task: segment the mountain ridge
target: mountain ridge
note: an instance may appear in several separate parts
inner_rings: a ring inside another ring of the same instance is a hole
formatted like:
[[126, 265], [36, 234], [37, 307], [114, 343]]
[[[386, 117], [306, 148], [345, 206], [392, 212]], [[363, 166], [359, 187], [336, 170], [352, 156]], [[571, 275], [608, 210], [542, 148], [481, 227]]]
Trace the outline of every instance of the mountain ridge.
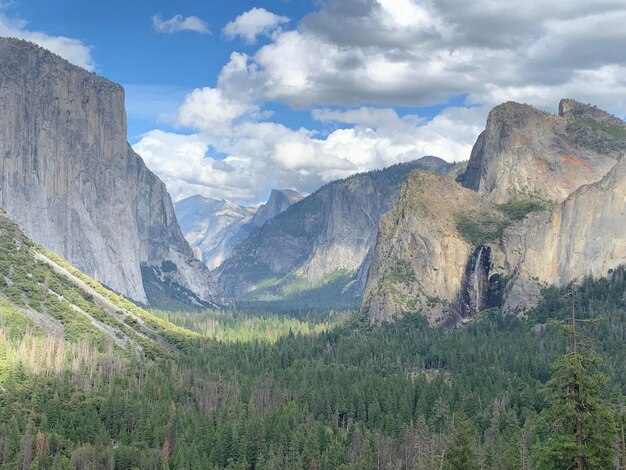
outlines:
[[[423, 165], [440, 172], [451, 171], [458, 166], [430, 156], [422, 163], [418, 160], [393, 166], [386, 169], [359, 174], [327, 184], [289, 208], [256, 231], [234, 250], [233, 255], [220, 267], [218, 279], [225, 291], [232, 297], [267, 301], [291, 299], [295, 302], [308, 292], [312, 293], [327, 305], [333, 305], [333, 300], [356, 303], [361, 295], [369, 261], [368, 255], [373, 245], [380, 215], [390, 209], [397, 196], [401, 184], [411, 171]], [[324, 287], [333, 285], [331, 298], [325, 300]]]

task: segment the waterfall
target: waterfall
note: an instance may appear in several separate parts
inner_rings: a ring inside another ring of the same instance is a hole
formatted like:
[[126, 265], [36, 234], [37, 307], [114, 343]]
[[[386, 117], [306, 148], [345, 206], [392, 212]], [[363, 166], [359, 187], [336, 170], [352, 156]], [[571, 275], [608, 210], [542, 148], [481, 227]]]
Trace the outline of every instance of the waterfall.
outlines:
[[474, 298], [473, 297], [475, 311], [479, 312], [482, 305], [483, 263], [482, 257], [484, 246], [480, 246], [478, 252], [475, 257], [474, 264], [474, 268], [472, 274], [472, 283]]
[[[482, 310], [493, 305], [495, 298], [492, 298], [492, 280], [490, 277], [491, 263], [491, 251], [490, 247], [481, 245], [476, 247], [470, 256], [466, 264], [463, 280], [462, 288], [459, 294], [458, 303], [459, 314], [464, 318], [474, 317]], [[493, 278], [494, 283], [493, 287], [496, 288], [500, 278], [496, 273]]]

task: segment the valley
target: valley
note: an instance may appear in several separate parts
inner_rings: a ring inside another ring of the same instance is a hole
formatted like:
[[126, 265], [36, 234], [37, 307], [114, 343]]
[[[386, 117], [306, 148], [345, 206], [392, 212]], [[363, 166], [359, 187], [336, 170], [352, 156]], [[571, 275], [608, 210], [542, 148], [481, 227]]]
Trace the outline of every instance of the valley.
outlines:
[[[593, 105], [564, 97], [555, 113], [510, 100], [492, 107], [470, 153], [454, 161], [404, 150], [401, 157], [361, 166], [333, 160], [328, 152], [307, 159], [335, 162], [310, 191], [309, 169], [299, 168], [294, 178], [265, 181], [246, 193], [220, 173], [236, 173], [241, 154], [213, 159], [210, 177], [190, 167], [193, 183], [157, 175], [155, 156], [141, 157], [129, 143], [124, 88], [33, 43], [0, 37], [0, 334], [0, 469], [219, 469], [240, 470], [445, 469], [626, 469], [626, 121]], [[206, 160], [217, 145], [202, 138], [232, 139], [252, 122], [245, 113], [200, 135], [180, 134], [191, 154], [200, 147]], [[420, 120], [387, 111], [362, 108], [350, 115], [358, 132], [363, 113], [405, 128]], [[272, 115], [249, 102], [247, 112], [261, 119]], [[298, 136], [322, 142], [322, 133], [300, 129]], [[319, 108], [311, 114], [326, 117], [342, 112]], [[170, 155], [172, 166], [187, 156], [182, 152]], [[335, 144], [347, 154], [357, 151], [341, 142]], [[207, 89], [195, 89], [182, 107]], [[272, 138], [284, 128], [265, 126]], [[273, 159], [285, 159], [278, 146]]]

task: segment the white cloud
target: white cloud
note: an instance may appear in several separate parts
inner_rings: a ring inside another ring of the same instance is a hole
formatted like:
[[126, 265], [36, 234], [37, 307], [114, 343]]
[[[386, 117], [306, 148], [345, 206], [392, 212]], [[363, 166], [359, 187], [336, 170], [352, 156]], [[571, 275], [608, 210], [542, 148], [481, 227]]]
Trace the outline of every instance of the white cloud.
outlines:
[[268, 11], [263, 8], [256, 8], [256, 7], [240, 15], [234, 20], [230, 22], [224, 27], [223, 32], [227, 38], [233, 39], [239, 36], [245, 40], [248, 44], [255, 44], [259, 35], [268, 35], [275, 31], [279, 26], [289, 21], [288, 17], [277, 15]]
[[222, 133], [230, 128], [233, 121], [245, 115], [258, 110], [258, 106], [246, 103], [240, 100], [228, 98], [220, 89], [208, 87], [197, 89], [187, 95], [178, 113], [177, 123], [181, 126], [199, 129], [213, 133]]
[[59, 55], [75, 65], [82, 67], [92, 72], [95, 67], [94, 61], [91, 55], [91, 48], [79, 40], [62, 36], [52, 36], [42, 32], [27, 30], [27, 21], [12, 19], [0, 12], [0, 36], [17, 38], [27, 40], [32, 42]]
[[[247, 120], [240, 122], [233, 121], [230, 114], [225, 115], [225, 122], [212, 122], [210, 126], [204, 128], [204, 118], [197, 117], [203, 131], [192, 135], [183, 135], [155, 130], [144, 135], [134, 148], [145, 160], [149, 167], [161, 177], [176, 200], [197, 193], [211, 197], [232, 199], [247, 203], [255, 203], [273, 187], [293, 187], [304, 193], [312, 192], [324, 183], [356, 173], [415, 159], [425, 155], [437, 155], [450, 160], [466, 159], [473, 143], [483, 124], [487, 110], [482, 108], [448, 108], [433, 120], [427, 121], [414, 115], [400, 116], [392, 109], [362, 108], [344, 111], [326, 109], [314, 111], [314, 118], [334, 123], [339, 127], [324, 137], [306, 129], [292, 130], [278, 123]], [[230, 126], [228, 132], [220, 133], [214, 129], [224, 129], [226, 125]], [[228, 155], [223, 159], [217, 158], [218, 154]]]
[[207, 34], [210, 33], [207, 23], [195, 16], [184, 17], [182, 14], [178, 14], [167, 20], [163, 20], [160, 15], [156, 15], [152, 16], [152, 25], [155, 30], [160, 33], [171, 34], [183, 31], [192, 31], [203, 34]]
[[[545, 2], [541, 0], [512, 0], [508, 2], [449, 0], [428, 1], [406, 0], [325, 0], [319, 10], [305, 17], [297, 29], [281, 32], [247, 60], [247, 71], [260, 100], [278, 100], [300, 109], [324, 105], [360, 105], [368, 102], [383, 105], [426, 105], [439, 103], [459, 95], [469, 95], [473, 101], [496, 87], [502, 92], [522, 86], [560, 88], [572, 83], [579, 74], [594, 71], [606, 66], [626, 66], [626, 58], [622, 50], [625, 39], [626, 4], [624, 0]], [[237, 74], [238, 86], [244, 87], [245, 73]], [[589, 85], [601, 90], [607, 83], [598, 81]], [[626, 112], [612, 107], [612, 112]]]
[[[323, 0], [318, 11], [306, 16], [294, 29], [282, 30], [283, 19], [262, 22], [249, 11], [227, 25], [223, 34], [253, 42], [264, 33], [271, 41], [249, 54], [234, 52], [220, 74], [215, 88], [202, 88], [188, 95], [178, 112], [177, 124], [198, 131], [190, 136], [154, 132], [146, 134], [135, 147], [140, 153], [149, 152], [149, 163], [162, 176], [176, 197], [194, 192], [255, 203], [271, 187], [291, 187], [309, 193], [330, 180], [431, 154], [450, 160], [466, 160], [492, 106], [508, 100], [522, 101], [555, 112], [559, 98], [568, 97], [593, 103], [623, 117], [626, 113], [626, 60], [622, 46], [626, 40], [626, 0], [547, 2], [540, 0], [512, 0], [508, 2], [449, 0]], [[324, 123], [325, 133], [290, 128], [269, 120], [263, 104], [274, 102], [312, 112], [313, 118]], [[437, 105], [444, 108], [430, 121], [415, 114], [399, 115], [394, 106], [420, 106]], [[473, 107], [442, 107], [453, 99]]]

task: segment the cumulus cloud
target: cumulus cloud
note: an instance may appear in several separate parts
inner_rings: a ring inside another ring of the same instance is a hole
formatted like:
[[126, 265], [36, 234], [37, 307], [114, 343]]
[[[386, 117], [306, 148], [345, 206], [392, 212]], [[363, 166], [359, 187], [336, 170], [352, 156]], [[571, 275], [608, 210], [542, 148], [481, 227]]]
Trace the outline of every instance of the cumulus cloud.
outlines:
[[255, 7], [240, 15], [234, 20], [230, 22], [224, 27], [223, 32], [226, 37], [230, 39], [241, 37], [247, 44], [255, 44], [259, 35], [269, 35], [277, 29], [281, 25], [288, 22], [290, 18], [283, 16], [279, 16], [264, 9]]
[[79, 40], [62, 36], [52, 36], [42, 32], [32, 31], [27, 28], [27, 22], [23, 20], [15, 19], [10, 18], [4, 14], [0, 13], [0, 36], [13, 37], [30, 41], [59, 55], [75, 65], [82, 67], [90, 71], [94, 70], [95, 64], [91, 54], [91, 48]]
[[[164, 178], [176, 198], [194, 192], [255, 203], [272, 187], [293, 187], [308, 193], [330, 180], [431, 154], [450, 160], [468, 159], [473, 142], [483, 127], [489, 108], [506, 100], [523, 101], [553, 112], [562, 96], [591, 102], [621, 116], [626, 115], [626, 57], [621, 49], [626, 40], [626, 2], [622, 0], [547, 2], [540, 0], [511, 0], [507, 2], [450, 0], [324, 0], [294, 28], [284, 29], [287, 19], [253, 8], [223, 28], [225, 37], [241, 37], [252, 44], [263, 33], [271, 40], [250, 54], [234, 52], [222, 69], [215, 87], [199, 89], [188, 95], [178, 112], [176, 123], [197, 133], [186, 137], [156, 131], [146, 134], [135, 148], [142, 154], [147, 151], [149, 163]], [[293, 129], [270, 120], [264, 104], [278, 102], [310, 113], [324, 131]], [[426, 106], [436, 105], [442, 110], [430, 120], [414, 113], [398, 114], [397, 107]], [[441, 105], [464, 96], [464, 106]]]
[[160, 15], [156, 15], [152, 16], [152, 25], [155, 30], [160, 33], [171, 34], [183, 31], [191, 31], [203, 34], [208, 34], [210, 31], [206, 22], [195, 16], [184, 17], [182, 14], [178, 14], [169, 19], [163, 20]]
[[196, 89], [187, 95], [178, 113], [177, 123], [182, 126], [195, 128], [214, 133], [220, 133], [230, 129], [234, 120], [258, 110], [258, 106], [254, 104], [244, 102], [238, 99], [232, 99], [226, 96], [220, 89], [208, 87], [200, 89]]
[[[622, 0], [547, 2], [539, 0], [513, 0], [509, 2], [446, 0], [418, 2], [414, 0], [325, 0], [319, 10], [305, 17], [297, 29], [282, 32], [248, 59], [249, 77], [255, 83], [261, 99], [282, 101], [300, 109], [324, 105], [359, 105], [365, 103], [384, 105], [426, 105], [438, 103], [456, 95], [484, 96], [494, 87], [504, 91], [522, 86], [552, 87], [556, 90], [574, 81], [577, 75], [610, 65], [626, 66], [626, 57], [622, 52], [626, 3]], [[605, 84], [597, 82], [589, 86], [599, 91]], [[243, 82], [243, 74], [238, 74], [238, 82]]]
[[[145, 134], [134, 148], [145, 160], [149, 167], [161, 177], [176, 200], [197, 193], [211, 197], [232, 199], [248, 203], [257, 203], [273, 187], [293, 187], [305, 193], [312, 192], [322, 184], [360, 172], [380, 168], [426, 155], [438, 155], [450, 160], [467, 159], [472, 145], [484, 122], [487, 110], [482, 108], [448, 108], [430, 122], [415, 115], [399, 116], [395, 110], [364, 107], [351, 110], [320, 109], [314, 112], [315, 118], [335, 125], [336, 129], [325, 135], [305, 129], [292, 130], [281, 124], [251, 120], [236, 122], [228, 115], [225, 123], [214, 123], [196, 134], [184, 135], [156, 130]], [[226, 124], [230, 126], [227, 132], [216, 132], [215, 129], [223, 129]], [[228, 155], [224, 159], [217, 155]]]

